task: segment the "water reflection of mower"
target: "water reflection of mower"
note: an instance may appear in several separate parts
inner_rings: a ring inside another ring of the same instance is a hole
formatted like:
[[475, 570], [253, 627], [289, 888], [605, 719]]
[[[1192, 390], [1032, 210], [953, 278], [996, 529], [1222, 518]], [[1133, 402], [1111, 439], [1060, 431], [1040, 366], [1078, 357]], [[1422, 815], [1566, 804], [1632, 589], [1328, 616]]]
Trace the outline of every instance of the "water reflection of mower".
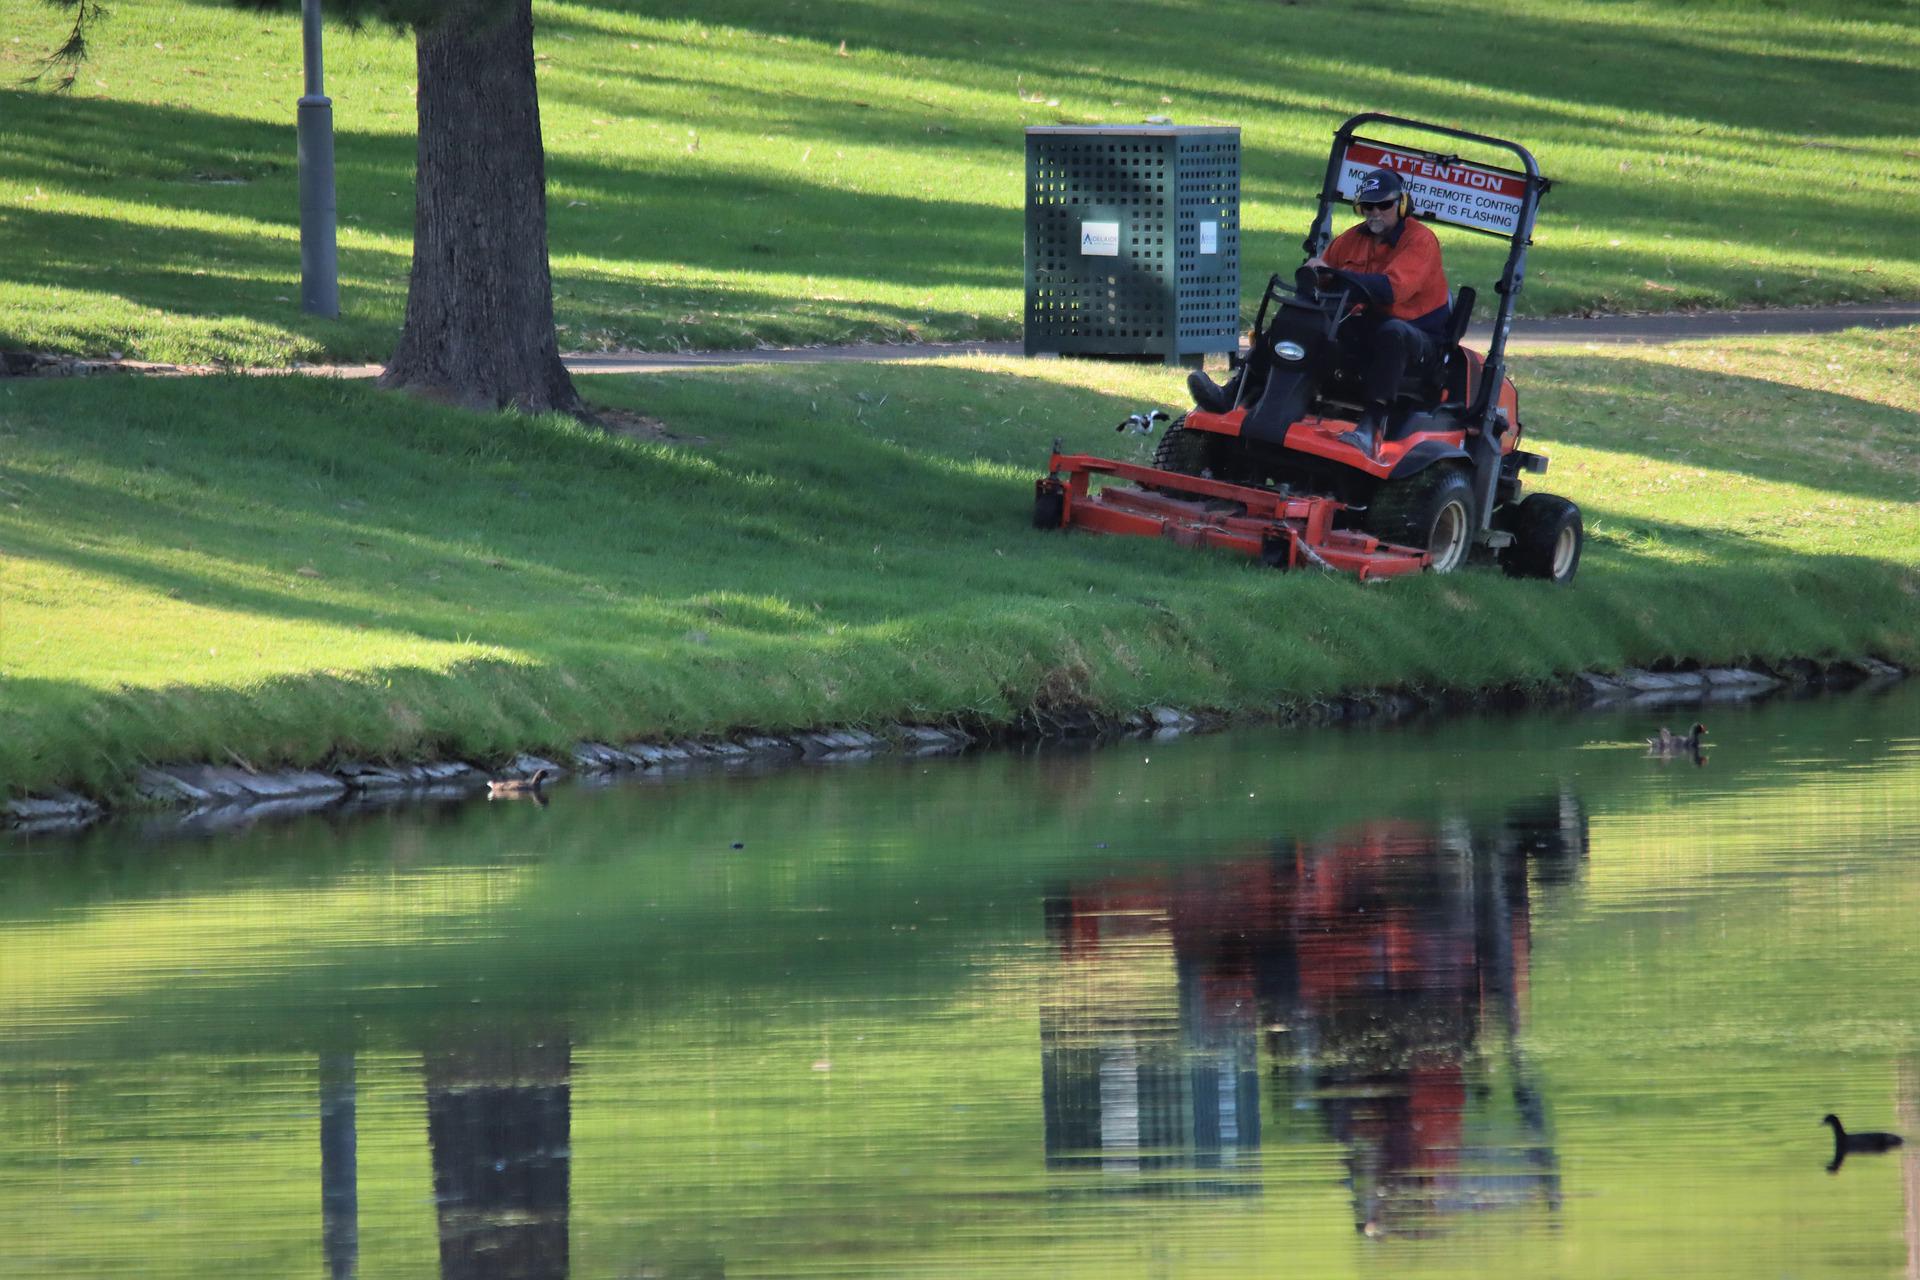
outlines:
[[[1283, 570], [1313, 564], [1370, 579], [1426, 569], [1451, 573], [1479, 551], [1514, 576], [1569, 582], [1577, 569], [1584, 537], [1580, 511], [1564, 497], [1521, 493], [1521, 474], [1545, 472], [1546, 458], [1522, 449], [1517, 390], [1506, 374], [1505, 350], [1540, 197], [1551, 184], [1518, 144], [1450, 128], [1370, 113], [1350, 118], [1335, 135], [1315, 220], [1305, 244], [1309, 258], [1323, 252], [1332, 237], [1332, 212], [1362, 170], [1386, 164], [1407, 175], [1414, 216], [1499, 236], [1509, 242], [1491, 341], [1484, 355], [1460, 345], [1474, 307], [1475, 290], [1459, 289], [1438, 360], [1402, 383], [1377, 455], [1341, 440], [1361, 412], [1359, 379], [1337, 341], [1364, 295], [1359, 281], [1344, 272], [1302, 270], [1289, 289], [1276, 274], [1267, 284], [1247, 353], [1224, 388], [1197, 374], [1190, 381], [1196, 407], [1168, 427], [1151, 467], [1055, 450], [1036, 489], [1035, 526], [1151, 536], [1239, 551]], [[1521, 170], [1468, 162], [1443, 151], [1380, 143], [1354, 135], [1369, 122], [1511, 152]], [[1095, 477], [1134, 483], [1095, 486]]]
[[1309, 840], [1281, 839], [1261, 851], [1061, 885], [1046, 900], [1048, 935], [1060, 951], [1040, 1006], [1046, 1161], [1054, 1171], [1087, 1176], [1079, 1189], [1167, 1195], [1251, 1195], [1262, 1191], [1265, 1148], [1316, 1140], [1299, 1122], [1309, 1115], [1342, 1148], [1357, 1227], [1369, 1234], [1427, 1235], [1460, 1212], [1531, 1207], [1558, 1210], [1561, 1184], [1544, 1097], [1522, 1049], [1535, 891], [1576, 881], [1588, 855], [1587, 818], [1576, 796], [1562, 792], [1517, 805], [1494, 821], [1372, 822]]

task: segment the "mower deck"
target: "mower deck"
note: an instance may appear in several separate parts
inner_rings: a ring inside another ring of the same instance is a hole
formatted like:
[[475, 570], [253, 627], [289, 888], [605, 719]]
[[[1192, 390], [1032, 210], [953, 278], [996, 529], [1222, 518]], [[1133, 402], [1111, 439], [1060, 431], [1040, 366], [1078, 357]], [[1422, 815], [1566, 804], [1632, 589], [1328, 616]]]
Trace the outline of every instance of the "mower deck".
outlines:
[[[1253, 557], [1282, 570], [1311, 566], [1352, 574], [1363, 581], [1416, 572], [1425, 568], [1430, 557], [1416, 549], [1384, 543], [1361, 532], [1333, 528], [1333, 518], [1345, 505], [1331, 498], [1291, 495], [1087, 455], [1055, 452], [1051, 456], [1047, 475], [1036, 482], [1036, 523], [1046, 523], [1058, 503], [1058, 528], [1080, 527], [1098, 532], [1164, 538], [1181, 545], [1217, 547]], [[1129, 486], [1109, 485], [1092, 492], [1094, 474], [1135, 482]]]

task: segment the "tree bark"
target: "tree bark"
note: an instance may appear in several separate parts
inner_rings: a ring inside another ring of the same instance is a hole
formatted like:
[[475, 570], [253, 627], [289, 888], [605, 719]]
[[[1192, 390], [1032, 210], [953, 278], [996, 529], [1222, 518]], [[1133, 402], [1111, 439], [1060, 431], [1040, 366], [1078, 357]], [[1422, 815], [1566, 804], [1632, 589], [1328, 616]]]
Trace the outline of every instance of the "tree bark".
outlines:
[[425, 392], [469, 407], [579, 412], [582, 404], [558, 353], [548, 255], [543, 151], [533, 53], [531, 0], [467, 0], [416, 31], [418, 132], [414, 250], [404, 327], [380, 384]]

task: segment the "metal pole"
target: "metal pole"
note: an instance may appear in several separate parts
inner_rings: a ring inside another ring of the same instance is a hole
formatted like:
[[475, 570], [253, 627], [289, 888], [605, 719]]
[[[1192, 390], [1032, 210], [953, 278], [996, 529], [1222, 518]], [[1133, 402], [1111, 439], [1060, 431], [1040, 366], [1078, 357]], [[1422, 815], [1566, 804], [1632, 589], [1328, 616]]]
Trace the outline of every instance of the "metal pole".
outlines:
[[297, 121], [303, 311], [335, 318], [339, 313], [333, 137], [331, 102], [324, 94], [323, 81], [320, 0], [302, 0], [305, 76], [305, 95], [299, 99]]

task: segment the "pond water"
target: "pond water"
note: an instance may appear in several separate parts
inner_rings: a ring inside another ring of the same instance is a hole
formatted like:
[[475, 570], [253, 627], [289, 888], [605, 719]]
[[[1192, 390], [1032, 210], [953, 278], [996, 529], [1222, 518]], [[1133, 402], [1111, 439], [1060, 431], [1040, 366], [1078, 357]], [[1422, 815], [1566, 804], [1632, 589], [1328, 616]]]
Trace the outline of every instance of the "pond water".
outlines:
[[559, 789], [549, 804], [487, 803], [276, 823], [217, 837], [159, 839], [122, 828], [0, 851], [0, 1275], [595, 1277], [1883, 1276], [1917, 1271], [1920, 1165], [1913, 1154], [1853, 1155], [1835, 1172], [1825, 1116], [1920, 1137], [1920, 687], [1710, 711], [1706, 759], [1655, 760], [1634, 744], [1668, 713], [1530, 715], [1382, 728], [1250, 731], [1174, 741]]

